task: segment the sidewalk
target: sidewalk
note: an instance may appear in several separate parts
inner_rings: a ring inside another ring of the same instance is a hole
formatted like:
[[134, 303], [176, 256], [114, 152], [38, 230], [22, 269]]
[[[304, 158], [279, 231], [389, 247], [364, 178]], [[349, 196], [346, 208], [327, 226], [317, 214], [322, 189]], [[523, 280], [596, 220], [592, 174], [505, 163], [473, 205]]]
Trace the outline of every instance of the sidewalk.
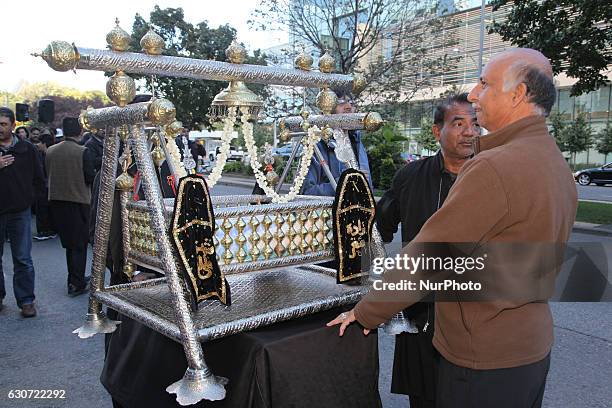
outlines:
[[[574, 222], [573, 232], [604, 236], [612, 236], [612, 224], [607, 225], [603, 225], [581, 222]], [[254, 176], [233, 175], [224, 174], [218, 183], [222, 185], [241, 187], [252, 189], [256, 182]], [[285, 187], [281, 191], [281, 193], [287, 193], [290, 185], [285, 183]], [[581, 200], [585, 202], [589, 200]]]

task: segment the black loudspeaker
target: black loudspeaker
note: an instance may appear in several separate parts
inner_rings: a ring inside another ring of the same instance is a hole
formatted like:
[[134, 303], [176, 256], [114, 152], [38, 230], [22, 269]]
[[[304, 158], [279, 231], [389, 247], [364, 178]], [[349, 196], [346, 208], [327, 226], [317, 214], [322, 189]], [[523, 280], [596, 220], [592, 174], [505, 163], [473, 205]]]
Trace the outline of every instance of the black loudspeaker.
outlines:
[[54, 101], [49, 99], [42, 99], [38, 101], [38, 121], [42, 123], [49, 123], [53, 122], [54, 118]]
[[29, 106], [28, 104], [16, 103], [16, 120], [21, 122], [25, 122], [29, 120]]

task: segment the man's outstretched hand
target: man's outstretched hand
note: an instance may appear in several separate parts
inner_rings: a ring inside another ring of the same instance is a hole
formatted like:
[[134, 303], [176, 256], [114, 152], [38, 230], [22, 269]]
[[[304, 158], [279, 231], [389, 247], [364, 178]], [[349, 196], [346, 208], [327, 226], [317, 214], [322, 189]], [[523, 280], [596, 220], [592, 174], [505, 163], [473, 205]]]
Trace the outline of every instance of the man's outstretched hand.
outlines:
[[[350, 324], [356, 321], [355, 315], [354, 313], [354, 309], [352, 309], [348, 312], [344, 312], [339, 315], [334, 319], [332, 321], [328, 322], [326, 326], [329, 327], [340, 324], [339, 336], [343, 336], [346, 329]], [[364, 335], [368, 335], [370, 333], [370, 329], [364, 328], [363, 331]]]

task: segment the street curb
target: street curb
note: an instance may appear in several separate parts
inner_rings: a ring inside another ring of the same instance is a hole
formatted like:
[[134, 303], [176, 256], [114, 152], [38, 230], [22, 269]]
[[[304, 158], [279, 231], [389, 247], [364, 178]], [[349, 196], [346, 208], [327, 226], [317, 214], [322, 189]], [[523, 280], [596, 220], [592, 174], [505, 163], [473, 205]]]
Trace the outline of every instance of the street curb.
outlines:
[[595, 224], [583, 222], [575, 222], [572, 231], [575, 232], [604, 236], [612, 236], [612, 230], [605, 229], [601, 229], [599, 224]]

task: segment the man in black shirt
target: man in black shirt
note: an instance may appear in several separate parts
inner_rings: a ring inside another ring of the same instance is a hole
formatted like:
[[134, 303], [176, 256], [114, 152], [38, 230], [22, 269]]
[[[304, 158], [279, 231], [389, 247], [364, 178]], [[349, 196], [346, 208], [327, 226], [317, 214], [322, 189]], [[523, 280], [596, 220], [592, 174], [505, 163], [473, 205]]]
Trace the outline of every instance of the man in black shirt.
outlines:
[[[449, 192], [461, 167], [473, 154], [472, 138], [480, 133], [475, 113], [465, 93], [448, 97], [435, 110], [432, 131], [441, 148], [436, 155], [408, 164], [397, 172], [393, 179], [391, 187], [383, 196], [377, 205], [377, 225], [384, 241], [391, 242], [400, 222], [403, 245], [410, 242], [418, 233], [427, 220], [441, 207]], [[391, 392], [409, 395], [411, 408], [435, 407], [435, 388], [437, 373], [437, 356], [432, 344], [434, 321], [434, 308], [432, 302], [420, 302], [405, 310], [404, 314], [419, 331], [415, 333], [402, 333], [396, 336], [396, 344]]]
[[10, 240], [14, 268], [13, 283], [13, 289], [16, 301], [23, 317], [35, 317], [36, 311], [34, 304], [35, 297], [34, 293], [35, 273], [31, 256], [31, 207], [34, 197], [42, 191], [44, 186], [44, 181], [41, 164], [35, 147], [28, 141], [20, 140], [12, 133], [15, 126], [15, 117], [13, 111], [7, 108], [0, 108], [0, 309], [2, 309], [2, 302], [6, 294], [2, 266], [2, 254], [6, 235]]

